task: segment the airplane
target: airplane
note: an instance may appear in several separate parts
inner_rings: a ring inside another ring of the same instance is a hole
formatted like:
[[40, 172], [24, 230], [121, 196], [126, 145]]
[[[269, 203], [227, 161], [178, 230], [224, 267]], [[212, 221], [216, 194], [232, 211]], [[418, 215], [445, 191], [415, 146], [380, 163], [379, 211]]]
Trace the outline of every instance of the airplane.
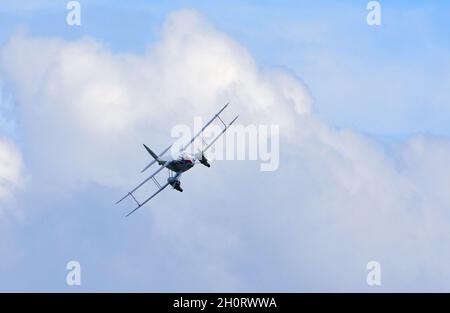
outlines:
[[[227, 131], [227, 129], [237, 120], [238, 115], [228, 124], [225, 123], [219, 115], [228, 107], [229, 103], [227, 103], [223, 108], [218, 111], [202, 128], [199, 132], [192, 137], [190, 141], [186, 144], [178, 151], [179, 155], [177, 158], [164, 160], [163, 156], [172, 148], [173, 144], [166, 148], [158, 155], [151, 150], [147, 145], [143, 145], [146, 151], [150, 154], [153, 159], [141, 172], [142, 173], [156, 163], [160, 166], [157, 170], [119, 200], [116, 204], [120, 203], [129, 196], [139, 205], [125, 216], [127, 217], [143, 206], [168, 186], [171, 185], [176, 191], [183, 192], [180, 180], [182, 174], [192, 168], [198, 163], [210, 168], [210, 164], [204, 153]], [[198, 153], [194, 155], [184, 152], [198, 137], [200, 137], [210, 124], [217, 119], [222, 123], [224, 127], [220, 133], [209, 144], [204, 141], [203, 136], [201, 139], [206, 146]], [[150, 180], [154, 182], [159, 189], [156, 192], [141, 203], [140, 203], [133, 194]], [[169, 169], [169, 176], [165, 184], [161, 185], [155, 177], [160, 172], [165, 168]]]

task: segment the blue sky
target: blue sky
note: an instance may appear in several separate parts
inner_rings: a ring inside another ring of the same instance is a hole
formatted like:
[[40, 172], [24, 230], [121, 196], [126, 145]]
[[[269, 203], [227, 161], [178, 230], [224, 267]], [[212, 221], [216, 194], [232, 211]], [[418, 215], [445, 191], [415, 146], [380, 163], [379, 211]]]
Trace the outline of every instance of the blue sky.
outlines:
[[[81, 1], [81, 27], [66, 26], [66, 1], [3, 1], [0, 5], [0, 148], [7, 152], [0, 154], [0, 254], [4, 264], [0, 271], [0, 290], [9, 291], [449, 291], [449, 199], [450, 120], [450, 4], [439, 1], [382, 1], [382, 26], [371, 27], [366, 24], [366, 1], [130, 1]], [[159, 150], [168, 145], [170, 129], [175, 122], [189, 122], [194, 114], [205, 117], [230, 98], [242, 124], [261, 123], [282, 125], [279, 171], [263, 173], [254, 161], [215, 162], [210, 171], [202, 168], [183, 176], [184, 194], [165, 193], [135, 218], [124, 221], [123, 214], [128, 208], [112, 206], [116, 199], [141, 177], [138, 173], [149, 159], [140, 146], [144, 141]], [[383, 267], [383, 285], [378, 290], [367, 286], [365, 279], [367, 261], [379, 260]], [[66, 263], [74, 258], [82, 263], [83, 285], [75, 288], [65, 285]], [[3, 169], [2, 160], [17, 167], [17, 171]], [[2, 190], [12, 193], [2, 200]], [[221, 69], [233, 69], [229, 77]]]

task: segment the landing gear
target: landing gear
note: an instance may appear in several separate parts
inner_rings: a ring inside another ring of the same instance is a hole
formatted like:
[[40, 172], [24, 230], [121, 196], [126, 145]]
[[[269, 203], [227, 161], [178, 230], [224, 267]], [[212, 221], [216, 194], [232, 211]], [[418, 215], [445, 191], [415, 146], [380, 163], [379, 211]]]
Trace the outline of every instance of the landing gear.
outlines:
[[168, 179], [168, 183], [176, 190], [180, 192], [183, 192], [183, 189], [181, 187], [181, 182], [176, 178], [178, 177], [169, 177]]
[[183, 189], [181, 187], [181, 182], [179, 180], [175, 180], [172, 184], [171, 182], [172, 187], [176, 190], [180, 192], [183, 192]]

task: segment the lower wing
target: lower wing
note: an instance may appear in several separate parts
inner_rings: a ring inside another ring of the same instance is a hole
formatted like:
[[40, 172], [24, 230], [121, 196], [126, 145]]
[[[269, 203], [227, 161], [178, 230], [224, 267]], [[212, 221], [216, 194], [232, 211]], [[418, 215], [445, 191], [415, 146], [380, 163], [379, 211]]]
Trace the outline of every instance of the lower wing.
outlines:
[[133, 213], [137, 210], [144, 205], [159, 193], [169, 185], [169, 182], [168, 182], [165, 184], [151, 196], [144, 201], [145, 202], [140, 203], [140, 204], [136, 201], [138, 203], [138, 207], [137, 207], [126, 215], [126, 217], [127, 217]]

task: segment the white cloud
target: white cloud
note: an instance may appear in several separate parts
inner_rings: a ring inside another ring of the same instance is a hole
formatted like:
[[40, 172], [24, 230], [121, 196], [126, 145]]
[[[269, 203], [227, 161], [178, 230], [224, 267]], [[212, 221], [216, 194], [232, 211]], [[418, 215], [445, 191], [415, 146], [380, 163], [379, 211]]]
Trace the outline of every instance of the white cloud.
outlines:
[[[183, 11], [171, 15], [166, 23], [161, 41], [150, 47], [144, 56], [114, 54], [90, 38], [71, 43], [56, 39], [31, 38], [21, 34], [14, 36], [1, 51], [0, 63], [4, 74], [12, 84], [19, 108], [20, 124], [31, 139], [28, 143], [39, 166], [50, 163], [51, 167], [45, 168], [45, 174], [59, 177], [65, 181], [82, 180], [94, 180], [103, 184], [120, 184], [124, 182], [123, 176], [130, 168], [127, 164], [145, 164], [140, 151], [135, 151], [138, 144], [151, 141], [151, 145], [162, 148], [168, 140], [170, 121], [184, 122], [195, 115], [212, 113], [223, 103], [230, 101], [242, 116], [242, 122], [276, 123], [283, 124], [287, 131], [295, 125], [295, 112], [306, 113], [310, 111], [311, 101], [303, 84], [287, 72], [259, 69], [245, 49], [209, 25], [195, 12]], [[158, 134], [164, 136], [162, 140], [154, 139]], [[54, 174], [65, 171], [64, 176]], [[104, 166], [97, 166], [100, 159]]]
[[[0, 51], [0, 68], [14, 94], [18, 107], [18, 123], [27, 145], [29, 165], [33, 179], [43, 181], [62, 192], [66, 191], [68, 184], [95, 182], [105, 186], [127, 188], [136, 180], [136, 173], [146, 162], [147, 156], [139, 147], [143, 141], [159, 149], [166, 147], [170, 127], [195, 115], [212, 113], [223, 103], [230, 101], [232, 110], [240, 113], [240, 123], [280, 124], [282, 137], [280, 171], [272, 173], [262, 173], [248, 163], [216, 163], [213, 171], [199, 170], [185, 175], [183, 182], [191, 193], [190, 197], [172, 197], [156, 203], [165, 210], [148, 210], [138, 214], [152, 214], [154, 226], [149, 231], [162, 243], [174, 246], [171, 256], [181, 261], [177, 265], [187, 269], [184, 275], [201, 289], [284, 290], [320, 289], [341, 290], [365, 290], [365, 264], [373, 259], [381, 262], [387, 289], [449, 289], [450, 273], [447, 267], [450, 256], [448, 228], [450, 197], [446, 191], [450, 185], [450, 173], [446, 169], [450, 154], [449, 140], [421, 136], [393, 147], [391, 153], [371, 138], [349, 129], [337, 130], [317, 118], [311, 109], [312, 100], [304, 84], [295, 76], [285, 71], [260, 68], [244, 48], [211, 26], [194, 11], [182, 11], [169, 15], [160, 41], [150, 46], [144, 55], [115, 54], [92, 39], [69, 42], [58, 39], [31, 38], [21, 34], [14, 36]], [[141, 245], [150, 248], [155, 243], [143, 237]]]
[[21, 171], [22, 165], [22, 161], [21, 156], [19, 152], [15, 146], [10, 142], [5, 139], [0, 138], [0, 200], [1, 200], [11, 195], [12, 190], [20, 186], [22, 182]]

